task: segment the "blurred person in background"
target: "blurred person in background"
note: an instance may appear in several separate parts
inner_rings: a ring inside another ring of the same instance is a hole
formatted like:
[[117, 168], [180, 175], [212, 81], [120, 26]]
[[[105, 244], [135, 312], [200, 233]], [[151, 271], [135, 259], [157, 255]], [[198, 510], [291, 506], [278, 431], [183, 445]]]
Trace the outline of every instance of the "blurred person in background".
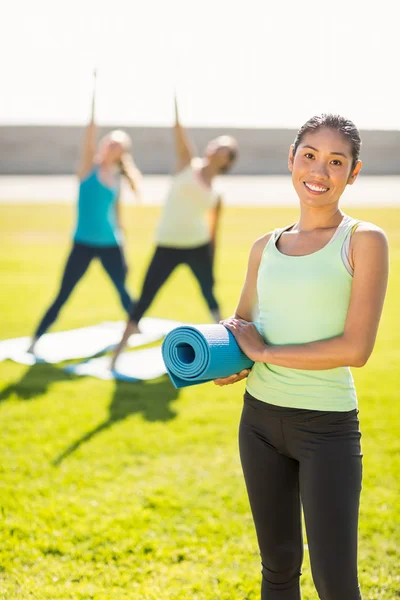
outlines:
[[221, 318], [218, 302], [214, 294], [214, 285], [213, 266], [218, 226], [222, 204], [221, 197], [214, 187], [215, 177], [228, 171], [236, 160], [239, 146], [233, 137], [225, 135], [210, 141], [206, 148], [203, 158], [196, 156], [194, 148], [180, 122], [176, 97], [175, 98], [175, 119], [174, 134], [177, 163], [177, 171], [173, 179], [156, 232], [156, 248], [145, 277], [141, 294], [131, 313], [122, 339], [112, 360], [111, 368], [115, 367], [116, 360], [126, 344], [131, 334], [140, 332], [138, 324], [143, 314], [147, 311], [156, 295], [178, 265], [185, 264], [189, 266], [197, 280], [214, 322], [219, 322]]
[[86, 271], [94, 258], [98, 257], [116, 289], [123, 307], [129, 315], [132, 311], [133, 301], [126, 287], [127, 268], [124, 256], [122, 227], [120, 217], [120, 174], [125, 177], [134, 193], [139, 197], [140, 172], [136, 166], [131, 153], [131, 140], [127, 133], [118, 130], [112, 131], [102, 138], [96, 146], [97, 131], [95, 120], [95, 99], [96, 91], [94, 84], [90, 120], [84, 134], [82, 153], [78, 171], [79, 185], [76, 226], [73, 238], [73, 244], [65, 266], [57, 296], [42, 318], [34, 334], [28, 352], [34, 353], [37, 341], [44, 334], [57, 318], [61, 309]]

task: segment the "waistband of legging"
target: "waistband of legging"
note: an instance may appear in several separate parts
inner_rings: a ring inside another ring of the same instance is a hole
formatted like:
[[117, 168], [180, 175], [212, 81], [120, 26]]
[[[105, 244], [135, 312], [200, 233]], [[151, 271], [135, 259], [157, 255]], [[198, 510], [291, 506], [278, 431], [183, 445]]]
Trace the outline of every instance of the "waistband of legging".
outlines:
[[309, 418], [315, 415], [347, 415], [349, 416], [358, 414], [358, 408], [347, 411], [328, 411], [311, 409], [288, 407], [272, 404], [259, 400], [254, 397], [246, 390], [244, 394], [244, 403], [261, 410], [268, 412], [271, 417], [282, 418]]

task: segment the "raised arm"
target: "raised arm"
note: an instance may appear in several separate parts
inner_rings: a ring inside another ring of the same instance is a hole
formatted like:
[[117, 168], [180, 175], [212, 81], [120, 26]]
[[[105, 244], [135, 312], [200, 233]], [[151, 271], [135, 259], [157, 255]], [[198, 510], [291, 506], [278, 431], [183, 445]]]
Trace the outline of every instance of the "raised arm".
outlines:
[[83, 140], [80, 161], [77, 174], [78, 174], [79, 179], [84, 179], [89, 173], [92, 168], [96, 149], [96, 134], [97, 134], [95, 122], [95, 112], [96, 90], [96, 71], [93, 72], [93, 85], [91, 109], [90, 121], [85, 130]]
[[388, 246], [386, 236], [382, 230], [369, 224], [361, 224], [352, 237], [352, 254], [354, 266], [354, 273], [351, 296], [343, 334], [330, 339], [301, 344], [277, 346], [267, 346], [251, 325], [233, 318], [227, 326], [234, 335], [244, 352], [255, 361], [291, 368], [311, 370], [322, 370], [345, 366], [361, 367], [366, 363], [372, 352], [375, 342], [387, 287], [388, 273]]
[[189, 165], [195, 153], [194, 148], [180, 122], [180, 121], [176, 94], [174, 98], [175, 115], [174, 136], [176, 153], [177, 163], [177, 171], [180, 171]]

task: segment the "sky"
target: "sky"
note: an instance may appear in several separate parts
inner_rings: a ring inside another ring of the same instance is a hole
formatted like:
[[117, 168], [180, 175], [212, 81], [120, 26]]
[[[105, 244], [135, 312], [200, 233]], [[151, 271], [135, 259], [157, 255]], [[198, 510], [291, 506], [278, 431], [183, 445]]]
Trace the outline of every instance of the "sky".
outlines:
[[169, 125], [173, 117], [172, 91], [177, 90], [182, 120], [189, 126], [298, 127], [312, 115], [322, 112], [338, 112], [350, 118], [361, 128], [400, 129], [398, 19], [394, 13], [397, 4], [391, 0], [374, 3], [369, 0], [308, 0], [113, 0], [109, 2], [86, 0], [69, 0], [63, 3], [52, 0], [12, 0], [2, 16], [0, 51], [3, 59], [0, 98], [0, 124], [84, 124], [88, 119], [93, 67], [97, 67], [97, 120], [103, 124], [126, 125]]

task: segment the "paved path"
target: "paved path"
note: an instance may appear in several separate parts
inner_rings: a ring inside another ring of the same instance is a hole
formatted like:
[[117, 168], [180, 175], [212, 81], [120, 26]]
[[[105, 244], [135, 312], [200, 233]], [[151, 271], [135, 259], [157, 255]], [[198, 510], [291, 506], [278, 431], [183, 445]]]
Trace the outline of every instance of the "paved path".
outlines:
[[[223, 193], [226, 204], [233, 206], [292, 206], [297, 204], [297, 199], [291, 184], [290, 177], [278, 176], [230, 176], [220, 178], [218, 185]], [[33, 202], [73, 202], [76, 198], [77, 185], [75, 177], [69, 176], [0, 176], [0, 203]], [[400, 206], [400, 176], [386, 177], [360, 177], [354, 186], [349, 186], [343, 197], [343, 204], [350, 206]], [[143, 203], [151, 205], [158, 205], [162, 203], [168, 189], [170, 178], [166, 176], [145, 176], [142, 188]], [[124, 187], [122, 197], [125, 202], [132, 202], [131, 192]]]

